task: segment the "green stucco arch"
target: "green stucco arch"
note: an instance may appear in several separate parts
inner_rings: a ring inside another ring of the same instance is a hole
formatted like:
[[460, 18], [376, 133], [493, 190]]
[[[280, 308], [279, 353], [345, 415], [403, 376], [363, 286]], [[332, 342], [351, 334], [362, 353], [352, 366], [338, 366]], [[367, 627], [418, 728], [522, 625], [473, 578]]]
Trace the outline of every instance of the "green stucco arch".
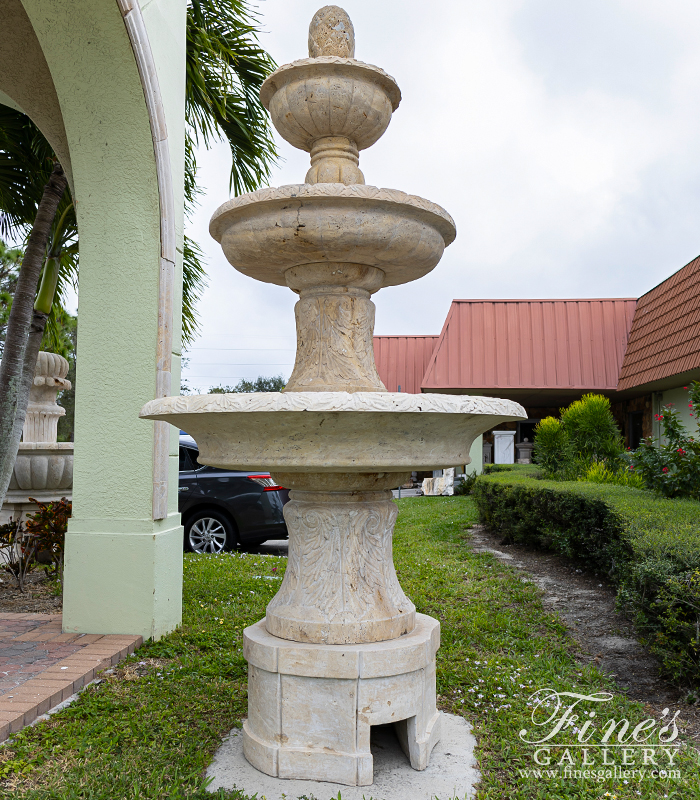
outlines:
[[[185, 0], [151, 0], [143, 14], [134, 0], [0, 0], [0, 12], [14, 22], [7, 35], [24, 38], [25, 66], [8, 66], [0, 56], [0, 90], [38, 124], [70, 171], [80, 233], [79, 318], [73, 509], [67, 540], [64, 598], [64, 629], [68, 631], [139, 634], [158, 637], [178, 625], [181, 617], [182, 533], [177, 512], [176, 437], [167, 433], [164, 452], [152, 425], [137, 418], [142, 404], [165, 391], [172, 356], [174, 385], [179, 386], [179, 343], [179, 338], [181, 265], [175, 265], [174, 290], [164, 299], [164, 272], [176, 262], [175, 250], [182, 245], [182, 182], [184, 155]], [[154, 123], [153, 98], [144, 95], [144, 44], [151, 55], [151, 81], [156, 80], [163, 119]], [[169, 179], [164, 181], [163, 140], [167, 129]], [[159, 469], [162, 500], [159, 513], [153, 479]], [[130, 12], [142, 28], [124, 24]], [[154, 126], [160, 124], [161, 142], [154, 137]]]

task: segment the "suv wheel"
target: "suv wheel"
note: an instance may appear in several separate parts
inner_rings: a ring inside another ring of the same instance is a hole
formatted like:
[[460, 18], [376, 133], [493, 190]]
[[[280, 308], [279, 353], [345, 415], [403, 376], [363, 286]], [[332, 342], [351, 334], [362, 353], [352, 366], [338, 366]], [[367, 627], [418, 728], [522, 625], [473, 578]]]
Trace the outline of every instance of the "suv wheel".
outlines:
[[197, 553], [219, 553], [230, 550], [236, 545], [236, 538], [232, 524], [226, 516], [216, 511], [200, 511], [190, 518], [185, 526], [185, 546], [187, 550]]

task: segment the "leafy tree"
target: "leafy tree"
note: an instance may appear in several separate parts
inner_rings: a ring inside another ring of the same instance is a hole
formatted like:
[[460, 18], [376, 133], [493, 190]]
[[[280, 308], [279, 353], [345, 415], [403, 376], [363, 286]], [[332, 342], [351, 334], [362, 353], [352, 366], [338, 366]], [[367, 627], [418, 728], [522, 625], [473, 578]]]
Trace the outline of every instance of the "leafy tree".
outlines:
[[[0, 374], [0, 498], [4, 498], [17, 450], [37, 354], [47, 320], [49, 332], [58, 338], [60, 327], [57, 321], [63, 290], [68, 281], [75, 282], [78, 266], [78, 233], [75, 209], [61, 165], [41, 132], [24, 114], [0, 105], [0, 235], [24, 235], [26, 247], [8, 320]], [[236, 192], [256, 189], [268, 175], [276, 154], [267, 116], [257, 94], [262, 83], [275, 64], [257, 42], [257, 19], [245, 0], [187, 0], [185, 190], [186, 212], [191, 213], [197, 197], [195, 148], [223, 137], [229, 142], [233, 158], [230, 183]], [[193, 339], [197, 326], [195, 304], [205, 285], [205, 274], [200, 246], [186, 237], [183, 250], [183, 336], [186, 342]]]
[[286, 380], [280, 375], [273, 377], [266, 377], [260, 376], [254, 380], [241, 379], [235, 386], [228, 386], [220, 385], [209, 390], [209, 394], [242, 393], [273, 392], [281, 392], [284, 388], [286, 384]]

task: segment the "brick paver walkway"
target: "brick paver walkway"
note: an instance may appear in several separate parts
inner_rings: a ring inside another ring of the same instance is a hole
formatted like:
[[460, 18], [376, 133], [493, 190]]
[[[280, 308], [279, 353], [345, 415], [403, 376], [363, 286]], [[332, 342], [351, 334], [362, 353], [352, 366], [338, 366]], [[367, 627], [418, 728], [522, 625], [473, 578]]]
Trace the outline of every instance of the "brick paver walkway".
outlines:
[[140, 646], [142, 640], [141, 636], [61, 633], [61, 615], [0, 613], [0, 742], [70, 696], [92, 680], [98, 672], [113, 665]]

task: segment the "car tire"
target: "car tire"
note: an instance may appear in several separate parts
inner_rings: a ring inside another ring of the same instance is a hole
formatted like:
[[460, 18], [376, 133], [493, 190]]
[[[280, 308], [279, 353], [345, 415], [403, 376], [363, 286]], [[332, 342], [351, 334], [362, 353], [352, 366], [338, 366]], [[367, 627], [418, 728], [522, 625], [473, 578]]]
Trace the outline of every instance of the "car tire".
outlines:
[[190, 552], [215, 554], [231, 550], [237, 545], [237, 537], [233, 523], [226, 515], [214, 510], [203, 510], [194, 513], [188, 520], [184, 527], [184, 539], [185, 549]]

